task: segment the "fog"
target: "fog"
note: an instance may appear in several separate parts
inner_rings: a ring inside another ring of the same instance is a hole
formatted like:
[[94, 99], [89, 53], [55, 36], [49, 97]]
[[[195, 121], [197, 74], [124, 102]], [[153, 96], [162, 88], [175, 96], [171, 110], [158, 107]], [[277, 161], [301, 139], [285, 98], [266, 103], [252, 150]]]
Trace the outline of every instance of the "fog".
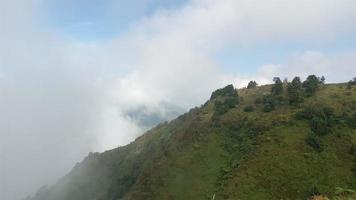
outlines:
[[[269, 83], [273, 76], [290, 77], [297, 75], [304, 77], [311, 73], [325, 75], [328, 82], [348, 81], [356, 72], [356, 59], [356, 49], [352, 40], [348, 46], [332, 50], [333, 44], [352, 38], [356, 31], [354, 24], [356, 5], [355, 1], [276, 1], [194, 0], [174, 9], [159, 9], [130, 23], [123, 34], [97, 41], [89, 41], [71, 37], [56, 28], [46, 25], [49, 12], [45, 0], [0, 0], [0, 200], [16, 200], [34, 193], [41, 185], [52, 184], [66, 173], [89, 152], [96, 151], [100, 152], [129, 143], [149, 128], [162, 121], [171, 119], [190, 108], [204, 103], [209, 97], [212, 90], [230, 83], [243, 88], [251, 78], [260, 84]], [[297, 49], [291, 54], [281, 56], [283, 61], [265, 63], [252, 69], [248, 69], [249, 73], [239, 72], [240, 68], [232, 71], [221, 66], [216, 54], [232, 46], [248, 51], [267, 45], [272, 51], [275, 44], [283, 44], [292, 48], [295, 43], [311, 43], [314, 48]], [[136, 7], [130, 4], [130, 10]], [[105, 1], [109, 6], [111, 1]]]

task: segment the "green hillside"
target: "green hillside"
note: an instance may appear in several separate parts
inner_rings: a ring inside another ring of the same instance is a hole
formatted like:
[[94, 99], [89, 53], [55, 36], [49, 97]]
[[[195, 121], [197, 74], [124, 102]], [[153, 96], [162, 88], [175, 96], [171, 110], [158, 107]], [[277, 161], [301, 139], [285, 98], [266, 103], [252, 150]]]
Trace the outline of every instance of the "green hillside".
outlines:
[[40, 189], [31, 200], [72, 200], [165, 199], [169, 200], [206, 199], [277, 200], [284, 199], [308, 199], [315, 195], [322, 195], [332, 199], [355, 199], [356, 179], [356, 86], [351, 82], [347, 84], [330, 84], [324, 85], [321, 81], [316, 83], [311, 79], [303, 84], [294, 79], [291, 83], [283, 83], [275, 79], [276, 84], [257, 87], [253, 84], [247, 88], [236, 90], [230, 85], [214, 92], [209, 101], [172, 121], [163, 123], [144, 134], [129, 145], [101, 153], [91, 153], [67, 175], [54, 185]]

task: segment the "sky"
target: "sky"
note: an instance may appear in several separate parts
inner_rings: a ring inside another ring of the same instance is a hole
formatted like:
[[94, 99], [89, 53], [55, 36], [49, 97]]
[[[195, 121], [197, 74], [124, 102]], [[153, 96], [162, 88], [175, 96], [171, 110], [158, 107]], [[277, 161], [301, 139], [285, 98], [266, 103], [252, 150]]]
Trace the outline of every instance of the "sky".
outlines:
[[270, 83], [275, 76], [292, 78], [297, 75], [303, 78], [310, 74], [325, 75], [327, 83], [345, 82], [356, 76], [356, 1], [350, 0], [149, 0], [0, 0], [0, 200], [16, 200], [34, 193], [41, 185], [52, 184], [66, 173], [89, 152], [100, 152], [127, 144], [149, 128], [162, 121], [171, 119], [191, 108], [203, 104], [215, 89], [231, 83], [238, 87], [245, 87], [249, 80], [255, 80], [260, 84]]

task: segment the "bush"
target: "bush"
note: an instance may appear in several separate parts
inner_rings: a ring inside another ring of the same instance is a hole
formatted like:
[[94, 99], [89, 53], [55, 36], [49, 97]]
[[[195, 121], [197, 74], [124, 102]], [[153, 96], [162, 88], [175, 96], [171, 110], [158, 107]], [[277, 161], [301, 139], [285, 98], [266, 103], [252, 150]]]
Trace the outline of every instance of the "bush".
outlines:
[[224, 104], [224, 103], [220, 101], [216, 101], [215, 104], [214, 110], [214, 114], [219, 115], [221, 115], [225, 113], [229, 110], [229, 107]]
[[245, 111], [243, 112], [253, 112], [254, 111], [254, 107], [250, 105], [246, 106], [245, 106], [243, 110]]
[[247, 88], [249, 89], [254, 88], [256, 88], [258, 84], [257, 83], [256, 81], [250, 81], [248, 84]]
[[330, 132], [331, 132], [331, 125], [329, 124], [327, 119], [325, 119], [318, 117], [313, 117], [310, 122], [310, 126], [312, 131], [317, 134], [320, 135], [325, 135]]
[[310, 133], [306, 139], [306, 143], [315, 150], [319, 152], [321, 152], [323, 149], [324, 148], [321, 140], [316, 134], [312, 133]]
[[295, 77], [292, 81], [292, 82], [288, 84], [287, 89], [288, 98], [289, 100], [289, 104], [294, 105], [298, 104], [302, 102], [303, 102], [302, 84], [299, 77]]
[[319, 135], [324, 135], [332, 131], [332, 126], [336, 121], [334, 115], [335, 117], [335, 115], [332, 109], [328, 107], [322, 106], [310, 106], [312, 107], [307, 107], [303, 110], [297, 113], [296, 115], [297, 119], [304, 119], [309, 120], [310, 124], [310, 127], [313, 132]]
[[239, 102], [239, 98], [235, 97], [235, 98], [233, 97], [229, 97], [231, 98], [227, 98], [224, 100], [224, 104], [229, 108], [233, 108], [236, 107], [237, 104], [238, 106]]
[[321, 105], [315, 105], [313, 106], [309, 106], [305, 108], [301, 111], [296, 114], [296, 117], [299, 119], [305, 119], [310, 120], [315, 117], [326, 118], [330, 119], [333, 118], [334, 114], [334, 112], [332, 108]]
[[319, 87], [320, 81], [318, 77], [314, 75], [309, 75], [306, 80], [306, 81], [303, 82], [303, 86], [305, 89], [305, 93], [306, 91], [307, 96], [311, 96], [315, 94], [315, 93], [318, 89]]
[[239, 100], [238, 97], [229, 97], [222, 101], [216, 101], [215, 104], [215, 114], [217, 115], [221, 115], [225, 113], [229, 110], [235, 107], [239, 104]]
[[212, 93], [210, 100], [212, 100], [218, 97], [218, 96], [229, 97], [233, 97], [238, 95], [236, 90], [234, 89], [233, 85], [230, 84], [223, 88], [217, 90]]
[[356, 113], [353, 114], [349, 116], [347, 116], [346, 121], [347, 125], [352, 128], [356, 128]]
[[264, 95], [263, 102], [263, 111], [266, 112], [270, 112], [274, 110], [275, 108], [276, 102], [273, 96], [271, 95], [266, 95], [265, 97]]
[[272, 87], [271, 91], [272, 95], [278, 96], [276, 95], [281, 95], [283, 92], [283, 84], [280, 78], [278, 77], [274, 77], [273, 80], [275, 82], [272, 86]]

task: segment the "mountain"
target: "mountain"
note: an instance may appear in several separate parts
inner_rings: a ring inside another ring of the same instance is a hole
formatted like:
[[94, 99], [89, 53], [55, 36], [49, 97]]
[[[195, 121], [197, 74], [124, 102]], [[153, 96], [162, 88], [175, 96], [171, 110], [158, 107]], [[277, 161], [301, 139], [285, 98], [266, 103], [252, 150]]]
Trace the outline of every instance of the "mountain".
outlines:
[[297, 80], [287, 84], [276, 80], [276, 84], [235, 90], [231, 85], [213, 92], [211, 99], [201, 106], [197, 107], [169, 122], [165, 122], [148, 131], [130, 144], [102, 153], [91, 153], [68, 174], [52, 186], [42, 188], [29, 200], [100, 200], [183, 199], [216, 199], [259, 199], [308, 199], [312, 196], [316, 199], [322, 199], [326, 196], [332, 199], [355, 199], [356, 179], [356, 86], [348, 84], [329, 84], [306, 82], [301, 87]]

